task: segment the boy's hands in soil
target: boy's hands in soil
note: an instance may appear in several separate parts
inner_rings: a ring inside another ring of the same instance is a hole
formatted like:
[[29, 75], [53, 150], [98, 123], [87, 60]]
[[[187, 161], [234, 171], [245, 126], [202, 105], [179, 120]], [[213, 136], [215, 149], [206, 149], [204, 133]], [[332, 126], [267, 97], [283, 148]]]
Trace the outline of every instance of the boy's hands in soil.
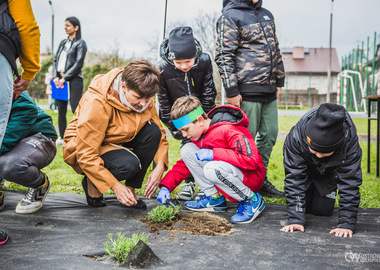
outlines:
[[292, 224], [285, 226], [281, 229], [279, 230], [281, 231], [288, 232], [292, 232], [297, 230], [303, 232], [304, 232], [304, 226], [299, 224]]
[[352, 238], [352, 234], [353, 234], [352, 230], [343, 228], [336, 228], [332, 230], [331, 229], [330, 234], [333, 234], [338, 237], [348, 237]]
[[158, 201], [163, 204], [167, 204], [167, 200], [170, 200], [170, 192], [168, 188], [164, 187], [162, 187], [159, 191], [157, 197], [157, 201]]

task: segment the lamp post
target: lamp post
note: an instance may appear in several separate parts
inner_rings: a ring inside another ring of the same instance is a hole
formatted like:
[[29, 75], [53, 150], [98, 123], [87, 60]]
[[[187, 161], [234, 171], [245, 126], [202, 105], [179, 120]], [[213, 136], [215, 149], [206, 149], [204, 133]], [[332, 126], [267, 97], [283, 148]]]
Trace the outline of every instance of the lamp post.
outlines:
[[54, 10], [53, 8], [52, 1], [50, 0], [48, 1], [51, 8], [52, 14], [52, 34], [51, 49], [51, 54], [54, 59]]
[[166, 31], [166, 27], [167, 11], [167, 4], [168, 0], [165, 0], [165, 8], [164, 19], [163, 34], [163, 41], [165, 38]]
[[334, 0], [331, 0], [331, 6], [330, 23], [330, 27], [329, 46], [329, 56], [328, 75], [328, 87], [327, 91], [326, 102], [330, 102], [330, 97], [332, 82], [331, 74], [332, 56], [332, 31], [333, 13], [333, 4]]

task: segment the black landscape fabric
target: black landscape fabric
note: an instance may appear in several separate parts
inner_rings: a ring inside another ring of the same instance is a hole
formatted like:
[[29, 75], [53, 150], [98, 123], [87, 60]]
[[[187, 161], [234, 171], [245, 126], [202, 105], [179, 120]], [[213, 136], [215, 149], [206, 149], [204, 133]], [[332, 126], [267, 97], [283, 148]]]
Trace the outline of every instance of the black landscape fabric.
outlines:
[[[287, 223], [286, 206], [268, 204], [262, 214], [252, 224], [234, 225], [232, 234], [227, 236], [203, 236], [163, 231], [158, 234], [152, 234], [140, 219], [147, 215], [147, 211], [129, 209], [119, 204], [114, 196], [106, 196], [107, 206], [102, 208], [91, 208], [87, 206], [84, 195], [61, 193], [53, 193], [49, 194], [42, 209], [34, 214], [25, 215], [15, 214], [14, 209], [23, 196], [22, 192], [5, 191], [5, 209], [0, 214], [0, 229], [6, 231], [10, 238], [7, 244], [0, 246], [0, 269], [121, 269], [117, 265], [101, 263], [82, 255], [100, 253], [104, 252], [103, 244], [107, 241], [107, 233], [117, 234], [119, 231], [129, 237], [136, 233], [146, 232], [147, 236], [147, 244], [163, 263], [153, 269], [358, 269], [380, 269], [380, 209], [360, 209], [358, 217], [357, 231], [351, 239], [332, 236], [327, 233], [337, 224], [339, 209], [335, 209], [332, 217], [318, 217], [307, 215], [306, 233], [285, 233], [278, 230]], [[236, 213], [236, 204], [229, 203], [228, 212], [220, 214], [228, 219]], [[158, 205], [158, 201], [145, 199], [149, 210]]]

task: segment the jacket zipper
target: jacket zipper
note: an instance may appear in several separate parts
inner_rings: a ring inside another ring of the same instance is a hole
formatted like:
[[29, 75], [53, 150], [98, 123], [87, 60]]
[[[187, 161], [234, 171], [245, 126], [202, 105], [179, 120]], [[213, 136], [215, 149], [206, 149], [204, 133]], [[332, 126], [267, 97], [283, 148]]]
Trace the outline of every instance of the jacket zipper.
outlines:
[[259, 15], [256, 9], [255, 12], [256, 16], [259, 20], [259, 23], [262, 30], [264, 34], [265, 39], [268, 47], [269, 47], [270, 55], [271, 62], [270, 75], [268, 79], [269, 85], [270, 83], [270, 82], [272, 75], [273, 63], [272, 50], [267, 38], [267, 36], [265, 32], [264, 28], [261, 21], [261, 17], [257, 16]]
[[[185, 80], [187, 84], [187, 87], [189, 96], [191, 96], [191, 92], [188, 76], [186, 71], [185, 76]], [[194, 85], [194, 82], [193, 83]]]

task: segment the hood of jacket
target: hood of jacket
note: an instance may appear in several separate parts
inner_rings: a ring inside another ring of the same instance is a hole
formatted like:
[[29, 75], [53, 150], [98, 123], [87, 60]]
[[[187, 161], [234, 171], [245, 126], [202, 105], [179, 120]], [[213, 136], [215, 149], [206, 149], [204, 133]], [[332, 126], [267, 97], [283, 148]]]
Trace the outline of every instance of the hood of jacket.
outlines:
[[[103, 99], [111, 106], [121, 111], [126, 112], [134, 112], [129, 108], [122, 104], [120, 100], [110, 93], [112, 90], [111, 91], [111, 86], [114, 80], [123, 70], [123, 68], [115, 68], [105, 74], [102, 74], [95, 76], [88, 88], [88, 92], [89, 91], [97, 95]], [[151, 104], [147, 109], [151, 107], [152, 105], [152, 101]]]
[[262, 5], [262, 0], [260, 0], [255, 4], [253, 4], [252, 0], [223, 0], [223, 12], [224, 12], [231, 9], [246, 9], [250, 10], [259, 9]]
[[206, 133], [211, 130], [222, 125], [228, 125], [241, 126], [248, 127], [249, 123], [249, 120], [246, 114], [239, 108], [227, 105], [225, 106], [220, 106], [213, 109], [208, 113], [208, 116], [211, 120], [210, 126]]
[[[174, 66], [175, 66], [173, 60], [171, 60], [168, 58], [169, 52], [169, 47], [168, 42], [169, 44], [169, 40], [167, 37], [162, 43], [160, 46], [160, 57], [166, 61], [168, 63]], [[202, 54], [202, 48], [200, 42], [196, 39], [194, 39], [196, 44], [196, 53], [194, 66], [196, 66], [198, 64], [200, 55]]]

